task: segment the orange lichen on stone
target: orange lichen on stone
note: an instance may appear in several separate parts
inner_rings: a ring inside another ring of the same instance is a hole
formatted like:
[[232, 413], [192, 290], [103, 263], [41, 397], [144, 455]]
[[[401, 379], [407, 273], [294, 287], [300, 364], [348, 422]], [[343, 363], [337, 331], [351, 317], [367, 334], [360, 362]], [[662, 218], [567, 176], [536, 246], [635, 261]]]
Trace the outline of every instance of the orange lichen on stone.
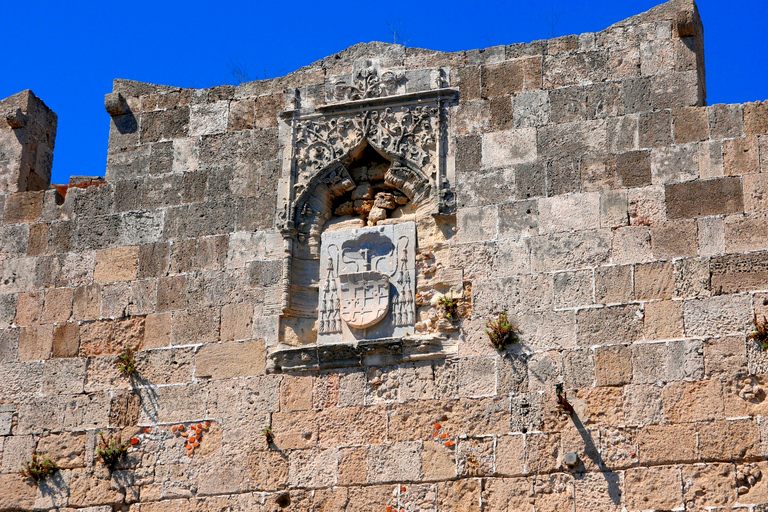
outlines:
[[135, 438], [131, 438], [130, 443], [130, 444], [135, 446], [136, 445], [140, 443], [139, 439], [134, 437]]
[[449, 440], [450, 441], [448, 441], [444, 443], [445, 447], [452, 447], [456, 444], [454, 442]]

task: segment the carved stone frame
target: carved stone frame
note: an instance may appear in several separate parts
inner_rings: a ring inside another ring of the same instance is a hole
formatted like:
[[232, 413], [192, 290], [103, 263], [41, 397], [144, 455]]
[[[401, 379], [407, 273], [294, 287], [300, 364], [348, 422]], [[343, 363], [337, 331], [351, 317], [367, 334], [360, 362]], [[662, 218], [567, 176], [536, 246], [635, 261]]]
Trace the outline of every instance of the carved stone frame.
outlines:
[[384, 181], [404, 193], [418, 208], [422, 215], [449, 216], [454, 214], [453, 176], [448, 175], [446, 167], [447, 139], [447, 107], [455, 102], [459, 92], [451, 87], [431, 90], [363, 99], [303, 109], [297, 93], [294, 104], [297, 108], [281, 113], [281, 138], [284, 150], [278, 208], [277, 226], [284, 240], [281, 288], [278, 307], [281, 323], [278, 344], [269, 349], [270, 371], [300, 371], [434, 357], [444, 352], [444, 339], [430, 338], [366, 340], [354, 345], [289, 345], [283, 342], [284, 325], [296, 319], [317, 317], [316, 300], [302, 300], [302, 291], [291, 278], [303, 271], [308, 258], [319, 257], [320, 233], [332, 213], [329, 208], [332, 199], [356, 186], [346, 168], [356, 153], [367, 144], [392, 163]]

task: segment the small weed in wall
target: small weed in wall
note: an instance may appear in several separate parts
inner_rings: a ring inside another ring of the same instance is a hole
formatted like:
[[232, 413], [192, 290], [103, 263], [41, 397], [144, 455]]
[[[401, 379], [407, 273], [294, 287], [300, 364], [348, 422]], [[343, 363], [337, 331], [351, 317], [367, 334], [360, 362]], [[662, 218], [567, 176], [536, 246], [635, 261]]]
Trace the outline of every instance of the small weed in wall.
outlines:
[[458, 318], [457, 310], [458, 302], [456, 299], [448, 295], [445, 295], [438, 300], [436, 305], [444, 314], [445, 318], [453, 322], [457, 320]]
[[109, 440], [105, 438], [103, 432], [99, 431], [99, 447], [96, 452], [97, 454], [104, 464], [112, 470], [120, 459], [127, 453], [128, 447], [125, 443], [119, 442], [119, 440], [115, 440], [110, 436]]
[[27, 478], [31, 478], [36, 482], [59, 469], [55, 462], [46, 457], [41, 457], [33, 452], [32, 459], [26, 461], [19, 471], [21, 475]]
[[760, 321], [756, 314], [753, 321], [754, 323], [754, 328], [752, 332], [749, 336], [752, 339], [754, 339], [760, 342], [763, 350], [768, 350], [768, 320], [764, 315]]
[[268, 445], [270, 445], [274, 443], [274, 435], [272, 429], [268, 426], [263, 429], [262, 433]]
[[115, 360], [115, 363], [122, 374], [129, 376], [136, 372], [136, 362], [134, 356], [134, 349], [128, 344], [123, 351], [119, 354]]
[[507, 312], [505, 311], [498, 314], [497, 320], [487, 320], [485, 331], [489, 338], [491, 345], [501, 350], [510, 345], [519, 342], [518, 333], [518, 327], [509, 321]]

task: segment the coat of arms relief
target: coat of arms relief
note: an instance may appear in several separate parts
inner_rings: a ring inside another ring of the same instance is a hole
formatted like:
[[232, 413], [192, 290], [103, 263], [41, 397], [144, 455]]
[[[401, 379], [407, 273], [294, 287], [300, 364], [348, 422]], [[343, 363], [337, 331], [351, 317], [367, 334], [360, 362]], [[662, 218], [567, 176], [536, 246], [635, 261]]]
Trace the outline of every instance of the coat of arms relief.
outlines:
[[381, 69], [376, 61], [362, 60], [355, 64], [352, 75], [329, 78], [326, 84], [325, 105], [304, 107], [297, 92], [294, 110], [283, 112], [281, 138], [290, 158], [284, 158], [282, 188], [277, 220], [284, 240], [282, 295], [279, 299], [280, 335], [270, 350], [273, 371], [299, 371], [391, 361], [444, 356], [446, 341], [432, 336], [417, 336], [420, 276], [417, 270], [419, 227], [444, 219], [452, 219], [454, 204], [452, 177], [445, 165], [447, 150], [447, 107], [455, 102], [457, 91], [446, 87], [447, 69], [428, 70], [429, 80], [418, 80], [419, 89], [409, 88], [409, 74], [396, 69]]

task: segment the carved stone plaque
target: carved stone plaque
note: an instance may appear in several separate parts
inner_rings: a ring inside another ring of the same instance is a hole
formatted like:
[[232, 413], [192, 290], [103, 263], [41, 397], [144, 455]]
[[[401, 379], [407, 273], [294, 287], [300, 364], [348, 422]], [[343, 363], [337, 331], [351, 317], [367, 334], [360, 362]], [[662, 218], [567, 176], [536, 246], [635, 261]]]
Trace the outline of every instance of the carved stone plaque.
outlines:
[[322, 344], [402, 336], [414, 332], [415, 314], [415, 223], [405, 223], [322, 233], [321, 243], [320, 274], [318, 301], [318, 342]]

